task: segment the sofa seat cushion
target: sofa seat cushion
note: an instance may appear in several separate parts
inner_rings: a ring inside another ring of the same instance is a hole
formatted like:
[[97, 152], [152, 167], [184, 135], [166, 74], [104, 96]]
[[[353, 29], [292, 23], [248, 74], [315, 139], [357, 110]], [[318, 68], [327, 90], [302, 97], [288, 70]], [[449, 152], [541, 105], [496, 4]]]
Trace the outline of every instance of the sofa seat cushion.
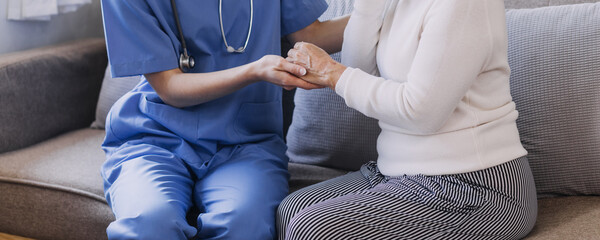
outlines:
[[0, 232], [4, 232], [39, 239], [99, 239], [106, 238], [105, 229], [114, 217], [103, 196], [102, 179], [100, 175], [100, 167], [104, 160], [104, 154], [100, 147], [104, 134], [104, 130], [82, 129], [65, 134], [30, 147], [15, 151], [0, 154], [0, 210]]
[[575, 239], [600, 239], [600, 197], [596, 196], [574, 196], [570, 197], [562, 197], [539, 199], [538, 202], [539, 208], [537, 221], [533, 231], [524, 239], [531, 240], [552, 240]]
[[288, 165], [288, 170], [290, 174], [289, 185], [289, 193], [293, 192], [301, 188], [324, 181], [335, 177], [343, 175], [349, 172], [349, 171], [331, 168], [308, 164], [304, 164], [291, 162]]

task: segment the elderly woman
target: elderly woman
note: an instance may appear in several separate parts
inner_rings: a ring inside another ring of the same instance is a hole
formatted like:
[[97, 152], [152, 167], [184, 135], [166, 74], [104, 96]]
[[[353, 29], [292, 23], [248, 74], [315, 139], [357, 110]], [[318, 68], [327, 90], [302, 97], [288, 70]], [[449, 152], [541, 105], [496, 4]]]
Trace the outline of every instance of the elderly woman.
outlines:
[[535, 186], [515, 122], [518, 115], [509, 90], [510, 71], [507, 58], [507, 38], [503, 0], [356, 0], [354, 10], [345, 32], [341, 64], [334, 61], [322, 50], [312, 44], [300, 43], [290, 50], [288, 60], [309, 69], [303, 79], [309, 82], [329, 87], [345, 99], [347, 105], [370, 117], [378, 119], [382, 131], [377, 141], [378, 159], [365, 165], [358, 171], [297, 191], [286, 198], [279, 207], [278, 218], [280, 239], [518, 239], [526, 236], [535, 223], [537, 211]]

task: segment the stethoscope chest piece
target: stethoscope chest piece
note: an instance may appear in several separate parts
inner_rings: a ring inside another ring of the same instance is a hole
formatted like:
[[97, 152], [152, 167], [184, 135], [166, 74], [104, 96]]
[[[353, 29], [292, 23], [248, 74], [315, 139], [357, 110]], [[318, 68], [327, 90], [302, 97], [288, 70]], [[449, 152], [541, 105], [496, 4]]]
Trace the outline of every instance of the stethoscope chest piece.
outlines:
[[180, 54], [179, 63], [180, 69], [185, 72], [186, 71], [189, 69], [190, 69], [194, 68], [195, 64], [195, 61], [193, 57], [183, 53]]
[[187, 47], [183, 33], [176, 5], [175, 0], [171, 0], [172, 9], [176, 24], [179, 35], [179, 39], [181, 43], [183, 49], [183, 53], [180, 53], [179, 62], [179, 67], [183, 72], [187, 72], [190, 69], [194, 67], [195, 63], [194, 58], [188, 54]]

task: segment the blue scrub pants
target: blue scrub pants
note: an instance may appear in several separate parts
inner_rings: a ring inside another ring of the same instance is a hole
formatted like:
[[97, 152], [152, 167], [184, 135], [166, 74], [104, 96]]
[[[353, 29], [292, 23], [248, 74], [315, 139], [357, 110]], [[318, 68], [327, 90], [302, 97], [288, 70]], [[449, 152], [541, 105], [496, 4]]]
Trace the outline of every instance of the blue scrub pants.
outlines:
[[[105, 183], [105, 192], [117, 219], [106, 228], [109, 239], [141, 239], [145, 240], [158, 239], [162, 240], [189, 239], [196, 236], [202, 239], [272, 239], [276, 238], [275, 219], [277, 206], [288, 193], [287, 159], [281, 150], [286, 148], [280, 138], [263, 142], [225, 147], [219, 150], [209, 161], [193, 166], [170, 152], [157, 146], [143, 143], [126, 143], [113, 153], [105, 164], [111, 164], [110, 171], [104, 173], [106, 179], [114, 179], [111, 184]], [[190, 226], [186, 220], [186, 214], [193, 205], [199, 207], [198, 226]]]

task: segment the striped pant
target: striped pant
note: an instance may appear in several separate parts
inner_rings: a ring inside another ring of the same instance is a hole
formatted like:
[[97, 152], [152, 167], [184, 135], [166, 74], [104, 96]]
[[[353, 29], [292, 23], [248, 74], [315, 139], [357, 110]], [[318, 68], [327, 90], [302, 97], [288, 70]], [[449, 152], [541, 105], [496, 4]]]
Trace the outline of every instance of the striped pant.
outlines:
[[497, 166], [474, 172], [460, 174], [433, 176], [416, 175], [396, 177], [387, 177], [380, 174], [374, 162], [363, 165], [361, 170], [299, 190], [289, 195], [279, 206], [277, 220], [279, 239], [328, 239], [366, 239], [370, 240], [415, 239], [517, 239], [525, 237], [534, 226], [537, 214], [537, 202], [535, 186], [527, 158], [522, 157]]

